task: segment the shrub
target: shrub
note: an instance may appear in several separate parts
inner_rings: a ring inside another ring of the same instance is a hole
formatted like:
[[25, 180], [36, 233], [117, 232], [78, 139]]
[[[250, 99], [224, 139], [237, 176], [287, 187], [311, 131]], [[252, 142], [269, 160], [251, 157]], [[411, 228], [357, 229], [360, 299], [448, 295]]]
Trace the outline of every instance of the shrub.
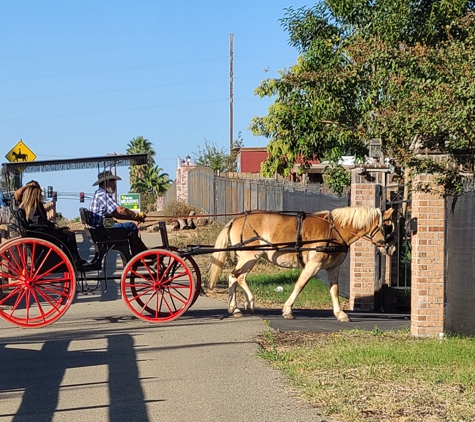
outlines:
[[173, 201], [167, 204], [166, 204], [161, 214], [165, 216], [174, 216], [178, 217], [181, 216], [186, 217], [184, 216], [189, 216], [192, 211], [196, 213], [194, 214], [200, 215], [205, 213], [203, 209], [186, 203], [182, 201]]

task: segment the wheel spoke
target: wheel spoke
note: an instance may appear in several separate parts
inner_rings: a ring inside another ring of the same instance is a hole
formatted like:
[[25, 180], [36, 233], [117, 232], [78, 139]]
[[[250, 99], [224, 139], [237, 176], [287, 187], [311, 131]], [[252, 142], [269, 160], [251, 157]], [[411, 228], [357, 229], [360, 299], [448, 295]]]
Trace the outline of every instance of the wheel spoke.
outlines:
[[14, 305], [12, 307], [12, 313], [11, 311], [10, 315], [14, 315], [13, 314], [18, 307], [20, 303], [24, 296], [25, 296], [26, 292], [25, 290], [21, 289], [18, 295], [18, 296], [15, 301]]

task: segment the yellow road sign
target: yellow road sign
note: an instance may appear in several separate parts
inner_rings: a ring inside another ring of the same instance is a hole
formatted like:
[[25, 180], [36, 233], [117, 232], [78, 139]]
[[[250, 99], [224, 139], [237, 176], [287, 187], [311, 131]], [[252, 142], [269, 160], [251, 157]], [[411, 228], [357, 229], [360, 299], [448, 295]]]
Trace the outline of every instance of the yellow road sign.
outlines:
[[36, 159], [36, 155], [24, 144], [21, 139], [15, 146], [15, 147], [11, 149], [5, 157], [8, 161], [12, 162], [33, 161]]

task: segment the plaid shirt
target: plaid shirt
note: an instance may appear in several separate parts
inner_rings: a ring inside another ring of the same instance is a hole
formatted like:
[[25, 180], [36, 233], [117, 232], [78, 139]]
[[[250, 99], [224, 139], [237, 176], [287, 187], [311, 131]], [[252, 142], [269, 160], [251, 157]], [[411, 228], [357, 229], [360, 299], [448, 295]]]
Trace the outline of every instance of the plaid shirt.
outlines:
[[91, 201], [89, 209], [91, 216], [91, 225], [94, 227], [103, 227], [103, 218], [105, 214], [112, 214], [120, 205], [113, 199], [113, 197], [102, 188], [100, 188], [95, 192]]

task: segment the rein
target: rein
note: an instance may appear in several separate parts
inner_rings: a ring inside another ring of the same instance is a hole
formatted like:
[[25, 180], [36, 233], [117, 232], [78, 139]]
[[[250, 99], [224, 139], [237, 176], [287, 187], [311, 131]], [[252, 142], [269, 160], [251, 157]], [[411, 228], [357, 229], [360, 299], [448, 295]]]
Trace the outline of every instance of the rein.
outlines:
[[[147, 220], [178, 219], [189, 219], [233, 216], [235, 217], [244, 216], [247, 221], [247, 215], [260, 213], [271, 214], [295, 215], [297, 218], [297, 233], [295, 247], [297, 253], [302, 250], [307, 250], [311, 248], [303, 249], [299, 246], [303, 244], [301, 234], [301, 225], [307, 214], [302, 211], [276, 211], [254, 210], [248, 210], [238, 213], [214, 214], [210, 214], [187, 216], [167, 216], [147, 217]], [[324, 247], [318, 247], [318, 249], [326, 248], [329, 249], [339, 248], [348, 250], [349, 246], [344, 240], [343, 237], [334, 224], [332, 215], [330, 210], [328, 220], [324, 217], [313, 214], [309, 215], [324, 221], [329, 221], [330, 225], [328, 238], [319, 241], [329, 240], [332, 243], [337, 243], [331, 237], [332, 230], [335, 230], [343, 244], [339, 244], [335, 246], [328, 245]], [[372, 238], [381, 227], [378, 225], [372, 230], [370, 234], [361, 235], [347, 228], [341, 227], [340, 229], [344, 230], [360, 239], [368, 241], [377, 247], [385, 246], [377, 242]], [[262, 241], [272, 247], [272, 244], [260, 236], [254, 228], [248, 223], [249, 226], [256, 236], [243, 242], [243, 234], [241, 231], [241, 246], [256, 240]], [[390, 237], [386, 238], [384, 231], [385, 242], [389, 241]], [[384, 224], [383, 220], [380, 224]], [[301, 255], [298, 259], [301, 260]]]

